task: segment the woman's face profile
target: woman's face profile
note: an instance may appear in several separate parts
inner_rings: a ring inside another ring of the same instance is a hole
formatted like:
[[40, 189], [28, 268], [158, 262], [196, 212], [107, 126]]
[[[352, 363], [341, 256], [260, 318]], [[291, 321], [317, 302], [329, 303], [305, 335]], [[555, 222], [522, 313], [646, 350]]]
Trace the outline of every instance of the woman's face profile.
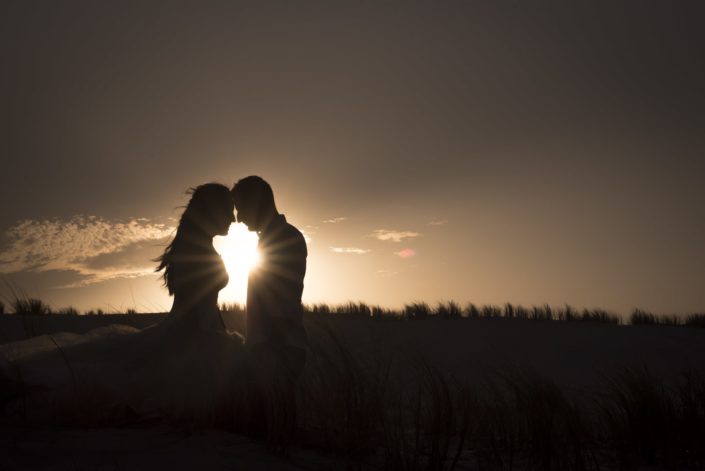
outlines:
[[224, 203], [220, 209], [219, 214], [216, 215], [216, 221], [217, 231], [216, 235], [225, 236], [228, 234], [230, 226], [235, 220], [234, 211], [234, 205], [232, 201], [228, 200], [228, 201]]

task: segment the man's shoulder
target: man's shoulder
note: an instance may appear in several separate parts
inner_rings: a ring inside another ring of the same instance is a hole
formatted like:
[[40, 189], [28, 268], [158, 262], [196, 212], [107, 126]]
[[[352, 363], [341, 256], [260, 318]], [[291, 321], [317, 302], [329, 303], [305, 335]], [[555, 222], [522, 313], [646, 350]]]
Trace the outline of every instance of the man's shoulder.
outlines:
[[301, 242], [305, 243], [305, 239], [302, 232], [296, 227], [290, 223], [286, 221], [285, 225], [287, 233], [288, 236], [297, 239]]
[[305, 238], [303, 234], [300, 230], [290, 223], [286, 222], [285, 236], [291, 246], [293, 246], [301, 250], [305, 251], [307, 250]]
[[268, 243], [276, 245], [278, 249], [288, 250], [293, 250], [306, 252], [307, 251], [305, 238], [301, 231], [293, 225], [287, 221], [283, 214], [281, 216], [280, 223], [271, 232], [268, 237], [266, 237]]
[[303, 235], [299, 229], [289, 222], [283, 214], [280, 214], [279, 222], [280, 222], [279, 232], [287, 236], [292, 237], [299, 238], [303, 240]]

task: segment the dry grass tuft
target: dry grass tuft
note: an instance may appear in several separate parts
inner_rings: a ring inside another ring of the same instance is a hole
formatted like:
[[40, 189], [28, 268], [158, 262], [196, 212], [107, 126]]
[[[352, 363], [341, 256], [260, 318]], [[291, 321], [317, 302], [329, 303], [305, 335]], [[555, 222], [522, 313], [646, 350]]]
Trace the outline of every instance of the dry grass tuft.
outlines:
[[645, 371], [625, 370], [598, 385], [597, 391], [575, 399], [550, 381], [526, 371], [503, 371], [486, 378], [482, 387], [472, 388], [440, 373], [421, 357], [382, 350], [364, 362], [323, 323], [319, 323], [323, 334], [312, 339], [312, 355], [301, 385], [300, 422], [306, 446], [337, 454], [356, 467], [407, 471], [418, 470], [485, 469], [560, 470], [639, 469], [645, 465], [662, 469], [697, 469], [705, 464], [705, 445], [700, 438], [705, 435], [705, 377], [692, 371], [684, 374], [675, 387], [667, 388], [664, 382]]

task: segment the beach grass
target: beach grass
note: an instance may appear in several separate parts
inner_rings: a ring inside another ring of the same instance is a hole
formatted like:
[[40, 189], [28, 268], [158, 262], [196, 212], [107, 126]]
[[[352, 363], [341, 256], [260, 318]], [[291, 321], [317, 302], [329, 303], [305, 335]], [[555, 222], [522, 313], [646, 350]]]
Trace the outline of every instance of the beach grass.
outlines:
[[[440, 302], [433, 306], [419, 300], [397, 311], [357, 301], [339, 305], [318, 304], [305, 306], [305, 316], [310, 327], [310, 357], [298, 387], [297, 412], [300, 427], [288, 443], [338, 457], [354, 469], [425, 470], [481, 469], [498, 470], [702, 469], [705, 464], [705, 381], [704, 371], [685, 368], [674, 382], [653, 374], [645, 364], [642, 368], [623, 368], [601, 378], [590, 389], [574, 394], [538, 373], [505, 367], [488, 372], [471, 384], [441, 371], [419, 352], [390, 349], [383, 338], [372, 355], [360, 355], [353, 344], [330, 327], [337, 319], [367, 319], [371, 322], [418, 322], [434, 319], [452, 324], [467, 319], [489, 320], [502, 329], [505, 320], [548, 322], [580, 322], [609, 325], [621, 325], [620, 317], [601, 309], [579, 310], [567, 305], [557, 308], [546, 305], [528, 308], [508, 303], [503, 306]], [[675, 320], [635, 309], [629, 319], [630, 326], [703, 327], [705, 315], [695, 314]], [[21, 302], [10, 302], [9, 307], [29, 321], [28, 328], [33, 330], [35, 315], [76, 316], [79, 312], [72, 308], [55, 311], [45, 302], [24, 297]], [[246, 309], [241, 304], [223, 304], [220, 310], [244, 318]], [[68, 371], [74, 372], [69, 358], [57, 344]], [[131, 309], [126, 318], [137, 318], [141, 315]], [[243, 430], [239, 425], [230, 423], [231, 430]]]

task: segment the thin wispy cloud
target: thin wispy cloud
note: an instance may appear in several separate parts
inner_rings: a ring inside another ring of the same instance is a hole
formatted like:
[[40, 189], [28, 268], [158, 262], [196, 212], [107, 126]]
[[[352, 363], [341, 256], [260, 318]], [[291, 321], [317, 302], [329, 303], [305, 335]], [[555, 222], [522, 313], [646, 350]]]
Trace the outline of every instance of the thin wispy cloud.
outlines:
[[400, 231], [392, 230], [381, 229], [373, 231], [370, 236], [382, 241], [402, 242], [403, 240], [415, 238], [421, 236], [421, 234], [417, 232], [407, 231]]
[[11, 227], [6, 233], [8, 244], [0, 253], [0, 273], [13, 273], [25, 271], [40, 272], [55, 270], [72, 271], [82, 276], [81, 286], [112, 279], [142, 276], [153, 272], [155, 265], [151, 260], [158, 254], [175, 228], [164, 224], [153, 223], [143, 218], [133, 219], [126, 222], [112, 221], [93, 216], [76, 216], [66, 220], [24, 220]]
[[347, 220], [349, 218], [345, 217], [334, 217], [336, 218], [327, 219], [322, 222], [328, 224], [333, 224], [342, 222]]
[[403, 259], [413, 258], [416, 254], [415, 250], [410, 248], [407, 248], [393, 254]]
[[428, 225], [437, 226], [445, 225], [449, 222], [448, 221], [447, 219], [435, 219], [433, 220], [428, 222]]
[[335, 253], [356, 254], [360, 255], [365, 254], [371, 252], [371, 251], [372, 250], [353, 247], [330, 247], [331, 251]]

